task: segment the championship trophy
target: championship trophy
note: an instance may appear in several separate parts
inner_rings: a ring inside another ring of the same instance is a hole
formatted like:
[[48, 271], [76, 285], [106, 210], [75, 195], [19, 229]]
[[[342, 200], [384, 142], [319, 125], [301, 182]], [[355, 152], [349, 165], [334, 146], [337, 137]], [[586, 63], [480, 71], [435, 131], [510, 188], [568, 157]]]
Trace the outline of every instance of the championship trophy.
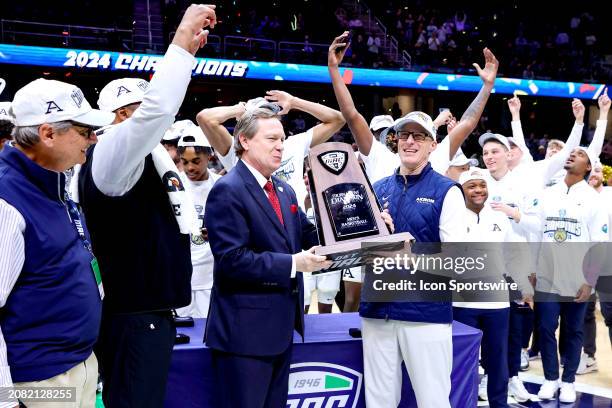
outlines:
[[350, 145], [343, 143], [324, 143], [311, 149], [308, 157], [310, 167], [308, 174], [311, 200], [315, 215], [320, 247], [315, 248], [315, 254], [327, 256], [333, 263], [330, 268], [313, 273], [318, 274], [360, 266], [367, 262], [368, 255], [380, 252], [409, 250], [409, 241], [414, 238], [408, 233], [391, 234], [380, 215], [381, 210], [371, 185], [363, 169], [360, 165]]

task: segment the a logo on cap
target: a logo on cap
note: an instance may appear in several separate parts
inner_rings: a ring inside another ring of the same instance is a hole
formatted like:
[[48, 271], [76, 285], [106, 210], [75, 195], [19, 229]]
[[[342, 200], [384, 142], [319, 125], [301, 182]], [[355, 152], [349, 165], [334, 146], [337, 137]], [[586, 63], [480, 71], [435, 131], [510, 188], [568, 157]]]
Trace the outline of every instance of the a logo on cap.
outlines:
[[122, 85], [120, 85], [117, 89], [117, 97], [121, 96], [123, 94], [131, 93], [131, 91], [129, 89]]
[[48, 114], [52, 113], [53, 110], [57, 110], [57, 112], [61, 112], [64, 110], [60, 108], [55, 101], [47, 101], [47, 110], [44, 114]]
[[140, 81], [137, 83], [137, 87], [141, 89], [142, 91], [146, 91], [148, 88], [150, 84], [146, 81]]
[[346, 166], [348, 157], [348, 153], [343, 151], [331, 151], [319, 155], [318, 158], [322, 165], [329, 171], [336, 175], [340, 175]]
[[412, 115], [416, 116], [426, 123], [430, 120], [429, 119], [424, 113], [420, 112], [413, 112]]
[[6, 109], [2, 108], [0, 108], [0, 114], [7, 115], [8, 115], [8, 111], [7, 113]]
[[74, 101], [78, 108], [81, 108], [82, 103], [84, 99], [84, 96], [81, 90], [79, 89], [74, 89], [71, 93], [71, 97], [73, 101]]

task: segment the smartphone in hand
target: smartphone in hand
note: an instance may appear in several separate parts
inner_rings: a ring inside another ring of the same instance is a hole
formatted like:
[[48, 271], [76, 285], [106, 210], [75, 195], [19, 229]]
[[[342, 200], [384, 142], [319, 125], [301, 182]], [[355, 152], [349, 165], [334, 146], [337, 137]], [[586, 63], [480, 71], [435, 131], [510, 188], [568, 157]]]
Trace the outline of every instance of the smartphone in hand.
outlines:
[[347, 35], [344, 38], [342, 42], [348, 45], [344, 46], [343, 46], [336, 48], [336, 53], [339, 53], [347, 48], [352, 40], [353, 32], [351, 31], [349, 31]]

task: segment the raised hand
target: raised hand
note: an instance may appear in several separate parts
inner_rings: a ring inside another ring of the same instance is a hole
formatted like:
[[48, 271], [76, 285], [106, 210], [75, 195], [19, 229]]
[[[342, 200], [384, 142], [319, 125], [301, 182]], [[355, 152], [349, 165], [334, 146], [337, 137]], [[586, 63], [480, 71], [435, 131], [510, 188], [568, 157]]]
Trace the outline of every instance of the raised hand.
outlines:
[[611, 101], [608, 95], [607, 91], [608, 91], [607, 87], [606, 87], [603, 92], [598, 99], [598, 103], [601, 113], [601, 111], [605, 111], [606, 115], [606, 120], [607, 118], [607, 113], [610, 109], [611, 105]]
[[438, 115], [433, 121], [435, 127], [437, 128], [446, 124], [447, 124], [452, 116], [452, 114], [450, 110], [446, 109], [438, 114]]
[[520, 114], [521, 104], [520, 100], [516, 94], [513, 98], [508, 99], [507, 103], [510, 111], [513, 116], [513, 117]]
[[216, 5], [200, 5], [192, 4], [186, 10], [174, 36], [172, 43], [184, 49], [193, 55], [206, 44], [209, 31], [204, 29], [208, 27], [213, 28], [217, 21], [215, 11]]
[[484, 84], [492, 87], [495, 81], [499, 65], [499, 63], [495, 56], [488, 48], [484, 48], [483, 53], [485, 60], [485, 65], [483, 69], [476, 63], [471, 64], [473, 65]]
[[244, 102], [240, 102], [235, 105], [234, 104], [236, 114], [234, 116], [236, 120], [238, 120], [243, 116], [246, 111], [246, 103]]
[[292, 102], [295, 97], [286, 92], [282, 91], [275, 90], [271, 90], [266, 92], [265, 100], [276, 103], [282, 107], [282, 111], [278, 114], [283, 115], [288, 113], [292, 108]]
[[583, 104], [579, 99], [575, 98], [572, 101], [572, 109], [575, 119], [577, 123], [583, 123], [585, 111], [585, 108]]
[[350, 32], [346, 31], [344, 33], [334, 39], [328, 50], [328, 67], [338, 67], [343, 59], [347, 49], [350, 44], [345, 42], [348, 38]]
[[456, 118], [455, 117], [451, 115], [447, 122], [447, 134], [451, 132], [456, 127], [458, 123]]

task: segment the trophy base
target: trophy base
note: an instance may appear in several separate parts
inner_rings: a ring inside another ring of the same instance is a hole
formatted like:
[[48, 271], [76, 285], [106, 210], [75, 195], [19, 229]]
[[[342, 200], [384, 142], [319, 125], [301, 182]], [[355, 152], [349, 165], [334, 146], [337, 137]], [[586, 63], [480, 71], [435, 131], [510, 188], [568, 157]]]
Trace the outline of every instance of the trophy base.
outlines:
[[333, 263], [330, 268], [318, 271], [312, 272], [312, 275], [320, 275], [355, 267], [359, 267], [366, 263], [368, 258], [382, 252], [392, 252], [408, 250], [410, 241], [413, 240], [413, 236], [408, 232], [381, 236], [376, 236], [369, 238], [365, 238], [332, 245], [317, 247], [314, 252], [317, 255], [327, 256]]

